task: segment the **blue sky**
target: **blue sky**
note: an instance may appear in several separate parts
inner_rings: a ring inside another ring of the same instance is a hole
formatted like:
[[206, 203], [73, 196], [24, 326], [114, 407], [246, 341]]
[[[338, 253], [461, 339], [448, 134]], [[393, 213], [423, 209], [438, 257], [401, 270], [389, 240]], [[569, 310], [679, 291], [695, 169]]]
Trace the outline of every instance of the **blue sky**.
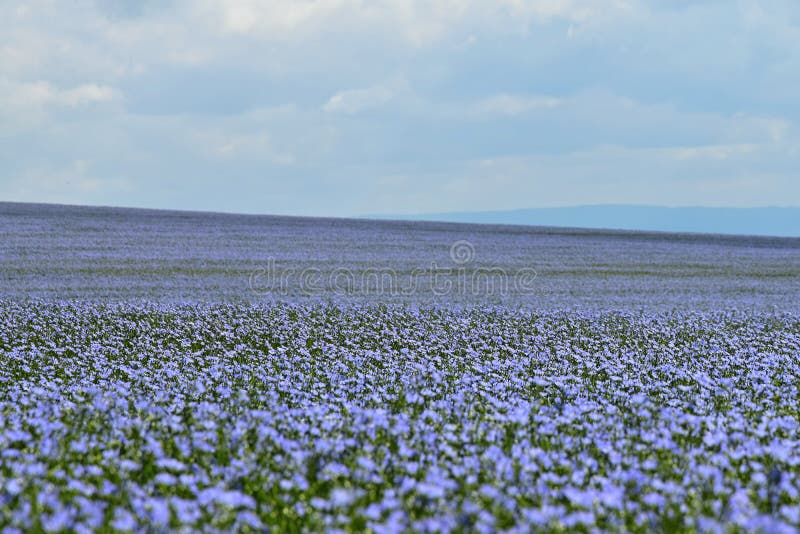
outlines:
[[795, 0], [743, 1], [509, 0], [478, 1], [254, 0], [17, 2], [0, 2], [0, 200], [10, 200], [310, 215], [337, 215], [488, 210], [614, 203], [727, 206], [800, 205], [800, 5]]

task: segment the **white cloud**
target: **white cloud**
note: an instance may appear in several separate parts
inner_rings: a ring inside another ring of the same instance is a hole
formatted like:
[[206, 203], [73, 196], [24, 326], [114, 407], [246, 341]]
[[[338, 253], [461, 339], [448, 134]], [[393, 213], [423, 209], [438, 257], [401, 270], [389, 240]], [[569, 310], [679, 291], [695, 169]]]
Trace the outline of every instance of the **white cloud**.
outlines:
[[794, 172], [773, 171], [757, 150], [742, 152], [734, 162], [713, 157], [729, 152], [720, 147], [701, 147], [697, 153], [698, 157], [679, 159], [674, 156], [688, 148], [678, 147], [636, 149], [619, 146], [598, 146], [590, 149], [560, 154], [531, 155], [459, 162], [437, 171], [426, 171], [392, 181], [382, 180], [387, 174], [379, 175], [375, 182], [381, 185], [374, 198], [361, 205], [361, 213], [415, 213], [453, 211], [474, 211], [590, 204], [634, 203], [639, 204], [733, 206], [785, 204], [782, 195], [799, 191]]
[[239, 158], [244, 157], [261, 160], [280, 165], [290, 165], [294, 163], [295, 159], [293, 155], [289, 153], [279, 151], [275, 146], [271, 137], [265, 133], [257, 133], [257, 134], [229, 136], [216, 146], [216, 154], [224, 158]]
[[118, 99], [120, 95], [119, 91], [111, 87], [93, 84], [84, 84], [72, 89], [53, 93], [55, 101], [61, 103], [71, 106], [76, 106], [94, 102], [107, 102]]
[[60, 89], [48, 82], [14, 82], [0, 78], [0, 135], [12, 135], [26, 131], [34, 131], [51, 121], [58, 115], [59, 110], [84, 109], [91, 104], [107, 104], [122, 100], [122, 93], [114, 87], [95, 84], [83, 84], [67, 89]]
[[750, 143], [742, 143], [740, 144], [716, 145], [689, 147], [682, 147], [673, 149], [674, 157], [677, 160], [687, 160], [702, 159], [723, 161], [736, 156], [750, 154], [759, 150], [759, 145]]
[[268, 2], [253, 0], [207, 0], [202, 2], [200, 10], [208, 20], [221, 21], [223, 30], [230, 33], [244, 34], [269, 40], [282, 39], [301, 39], [309, 34], [355, 28], [392, 33], [415, 45], [428, 44], [441, 38], [456, 28], [488, 29], [503, 31], [527, 31], [528, 24], [561, 18], [574, 23], [593, 22], [633, 10], [632, 2], [624, 0], [475, 0], [439, 0], [435, 2], [420, 0], [377, 0], [366, 2], [359, 0], [275, 0]]
[[12, 176], [10, 180], [0, 185], [0, 197], [13, 201], [32, 202], [49, 202], [75, 204], [91, 202], [116, 201], [114, 195], [119, 194], [123, 196], [136, 190], [134, 185], [124, 177], [99, 177], [92, 174], [92, 162], [81, 159], [76, 159], [59, 166], [48, 164], [41, 164], [27, 168], [20, 175]]
[[31, 107], [39, 107], [53, 105], [76, 107], [96, 102], [109, 102], [121, 98], [121, 94], [117, 89], [108, 86], [93, 84], [84, 84], [68, 89], [58, 89], [46, 81], [29, 83], [0, 83], [0, 106]]
[[381, 106], [391, 100], [395, 93], [391, 88], [381, 85], [366, 88], [347, 90], [339, 92], [331, 96], [323, 108], [327, 113], [337, 113], [352, 114]]
[[552, 108], [556, 107], [561, 103], [560, 99], [545, 96], [523, 95], [498, 94], [477, 103], [475, 107], [475, 111], [480, 114], [495, 115], [504, 115], [511, 116], [524, 114], [535, 110]]

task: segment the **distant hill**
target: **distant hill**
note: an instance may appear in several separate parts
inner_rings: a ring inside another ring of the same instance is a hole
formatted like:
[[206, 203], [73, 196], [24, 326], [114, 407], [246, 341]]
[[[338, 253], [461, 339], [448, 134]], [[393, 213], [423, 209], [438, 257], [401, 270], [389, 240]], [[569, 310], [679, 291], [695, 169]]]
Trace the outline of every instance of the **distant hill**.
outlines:
[[651, 231], [794, 237], [800, 237], [800, 207], [730, 208], [690, 207], [668, 207], [633, 205], [595, 205], [587, 206], [526, 209], [503, 211], [460, 212], [407, 215], [379, 216], [374, 218], [500, 224], [592, 228]]
[[123, 208], [12, 203], [0, 202], [0, 308], [4, 300], [52, 299], [109, 302], [143, 301], [176, 304], [221, 302], [398, 303], [426, 306], [500, 305], [541, 310], [676, 310], [765, 309], [800, 313], [800, 238], [646, 232], [530, 226], [253, 215]]

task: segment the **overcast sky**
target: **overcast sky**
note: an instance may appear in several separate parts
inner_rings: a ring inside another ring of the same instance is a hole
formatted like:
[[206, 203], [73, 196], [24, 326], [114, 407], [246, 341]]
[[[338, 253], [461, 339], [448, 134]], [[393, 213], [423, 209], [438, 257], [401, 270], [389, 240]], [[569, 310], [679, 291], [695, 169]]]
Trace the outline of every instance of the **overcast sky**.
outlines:
[[30, 201], [309, 215], [344, 215], [485, 210], [609, 203], [729, 206], [800, 205], [800, 4], [795, 0], [648, 0], [488, 0], [484, 1], [338, 0], [15, 1], [0, 0], [0, 200]]

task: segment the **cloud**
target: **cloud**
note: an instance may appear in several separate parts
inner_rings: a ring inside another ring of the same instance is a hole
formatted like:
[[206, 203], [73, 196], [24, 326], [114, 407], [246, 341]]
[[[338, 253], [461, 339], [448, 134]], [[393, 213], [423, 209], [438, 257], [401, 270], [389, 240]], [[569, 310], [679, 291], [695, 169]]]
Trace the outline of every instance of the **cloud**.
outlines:
[[706, 159], [717, 160], [726, 160], [735, 156], [749, 154], [758, 150], [759, 146], [755, 144], [734, 144], [732, 145], [720, 145], [702, 146], [678, 148], [674, 149], [675, 159], [680, 160]]
[[618, 204], [624, 194], [624, 203], [672, 205], [746, 206], [786, 205], [786, 200], [776, 196], [781, 192], [795, 196], [800, 194], [800, 186], [794, 173], [776, 169], [755, 150], [738, 153], [731, 166], [723, 159], [701, 157], [682, 159], [675, 158], [680, 148], [650, 148], [634, 149], [617, 146], [601, 146], [564, 154], [546, 154], [464, 161], [442, 168], [421, 173], [387, 174], [392, 180], [377, 177], [381, 187], [370, 191], [370, 201], [363, 204], [361, 213], [415, 213], [548, 207], [588, 204]]
[[295, 162], [295, 158], [291, 153], [282, 152], [276, 148], [271, 136], [265, 133], [258, 133], [249, 135], [236, 135], [225, 138], [216, 148], [216, 154], [224, 158], [250, 158], [267, 161], [281, 165], [290, 165]]
[[377, 0], [369, 2], [358, 0], [312, 0], [300, 2], [292, 0], [275, 0], [267, 3], [254, 0], [205, 0], [201, 9], [207, 19], [222, 21], [221, 29], [226, 32], [270, 40], [301, 39], [314, 34], [351, 30], [372, 33], [375, 29], [382, 33], [396, 36], [408, 43], [417, 46], [429, 45], [455, 32], [468, 29], [472, 31], [527, 31], [527, 25], [558, 19], [579, 23], [593, 22], [631, 11], [633, 3], [623, 0], [610, 1], [602, 0], [495, 0], [491, 2], [480, 0], [441, 0], [434, 2], [419, 0]]
[[134, 185], [124, 178], [118, 177], [114, 178], [102, 177], [93, 174], [92, 162], [81, 159], [64, 161], [62, 165], [54, 166], [45, 162], [31, 165], [20, 174], [9, 180], [0, 183], [0, 198], [34, 202], [46, 202], [79, 204], [88, 202], [101, 203], [116, 202], [117, 195], [127, 195], [135, 191]]
[[77, 106], [95, 102], [108, 102], [120, 98], [119, 91], [111, 87], [92, 84], [84, 84], [74, 88], [63, 91], [51, 91], [50, 96], [53, 102], [71, 106]]
[[52, 124], [58, 124], [59, 119], [71, 114], [83, 114], [97, 106], [101, 106], [104, 111], [108, 111], [108, 105], [124, 101], [123, 95], [118, 89], [108, 86], [91, 83], [82, 84], [66, 89], [61, 89], [46, 81], [28, 82], [16, 82], [0, 78], [0, 136], [20, 135], [25, 132], [37, 132], [42, 128]]
[[121, 93], [116, 89], [112, 87], [94, 84], [84, 84], [68, 89], [59, 89], [47, 82], [40, 81], [31, 83], [0, 83], [0, 98], [3, 102], [2, 106], [35, 107], [54, 105], [76, 107], [96, 102], [108, 102], [121, 99]]
[[561, 103], [561, 99], [541, 96], [519, 95], [499, 94], [478, 102], [475, 108], [478, 114], [495, 115], [504, 115], [511, 116], [524, 114], [539, 109], [547, 109], [556, 107]]
[[391, 100], [394, 95], [394, 91], [388, 87], [379, 85], [366, 88], [347, 90], [339, 92], [330, 97], [330, 98], [323, 107], [324, 111], [330, 113], [335, 113], [352, 114], [382, 106]]

